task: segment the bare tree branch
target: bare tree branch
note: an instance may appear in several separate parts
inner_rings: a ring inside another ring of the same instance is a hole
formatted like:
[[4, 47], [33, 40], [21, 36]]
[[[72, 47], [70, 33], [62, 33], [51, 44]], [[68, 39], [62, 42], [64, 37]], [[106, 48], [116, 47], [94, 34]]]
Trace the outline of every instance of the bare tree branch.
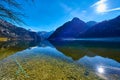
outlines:
[[[6, 20], [7, 19], [8, 21], [8, 19], [17, 23], [21, 23], [25, 24], [23, 20], [21, 19], [26, 16], [25, 15], [22, 11], [22, 13], [20, 12], [22, 9], [23, 8], [22, 5], [15, 0], [0, 0], [0, 18]], [[32, 2], [35, 0], [25, 0], [27, 4], [29, 2], [27, 1], [32, 1]], [[14, 10], [19, 9], [16, 11]], [[10, 5], [11, 8], [9, 8]], [[7, 5], [9, 6], [6, 6]], [[14, 9], [15, 8], [17, 9]]]

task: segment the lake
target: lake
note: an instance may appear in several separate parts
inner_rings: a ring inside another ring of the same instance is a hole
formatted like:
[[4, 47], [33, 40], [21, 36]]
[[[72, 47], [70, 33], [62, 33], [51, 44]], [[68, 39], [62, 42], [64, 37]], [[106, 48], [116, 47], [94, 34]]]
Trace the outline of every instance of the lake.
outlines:
[[25, 41], [27, 42], [19, 41], [0, 42], [0, 80], [120, 80], [120, 43], [118, 42], [90, 41], [86, 41], [82, 40], [84, 41], [57, 41], [59, 42], [51, 41], [45, 41], [37, 42], [31, 41], [33, 42]]

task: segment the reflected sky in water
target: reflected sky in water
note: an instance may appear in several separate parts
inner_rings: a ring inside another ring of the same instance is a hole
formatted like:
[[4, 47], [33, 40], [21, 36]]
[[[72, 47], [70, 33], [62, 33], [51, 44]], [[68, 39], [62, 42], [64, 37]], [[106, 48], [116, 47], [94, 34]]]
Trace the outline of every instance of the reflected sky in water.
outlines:
[[[57, 73], [51, 78], [55, 78], [57, 79], [59, 78], [65, 80], [77, 80], [81, 78], [81, 80], [92, 80], [90, 79], [97, 80], [120, 80], [120, 56], [119, 57], [120, 52], [120, 48], [118, 45], [118, 43], [100, 43], [78, 42], [54, 42], [42, 41], [44, 42], [40, 42], [33, 45], [33, 43], [24, 44], [24, 42], [20, 47], [21, 42], [20, 41], [20, 45], [18, 41], [15, 46], [9, 44], [9, 47], [6, 48], [2, 49], [2, 44], [0, 49], [4, 51], [2, 52], [6, 52], [10, 54], [6, 56], [1, 55], [0, 66], [1, 71], [0, 72], [0, 79], [7, 77], [12, 77], [13, 80], [16, 79], [20, 80], [18, 75], [16, 78], [15, 75], [21, 72], [20, 71], [27, 76], [28, 74], [30, 78], [28, 80], [33, 78], [33, 74], [37, 76], [41, 73], [47, 74], [44, 72], [48, 72], [44, 69], [50, 68], [48, 67], [52, 66], [53, 67], [49, 69], [51, 70], [52, 68], [53, 72], [54, 72], [54, 68], [56, 72], [60, 72], [58, 75]], [[61, 72], [63, 67], [64, 70], [65, 67], [66, 71], [63, 70], [64, 74], [59, 71], [60, 68]], [[50, 75], [54, 73], [49, 73], [46, 77], [45, 75], [45, 80]], [[23, 46], [25, 47], [20, 50], [16, 51], [14, 51], [18, 48], [24, 47]], [[16, 69], [12, 71], [8, 69], [12, 69], [13, 67]], [[37, 77], [39, 78], [35, 80], [38, 80], [43, 77]], [[11, 52], [12, 51], [13, 51], [12, 54], [9, 50], [10, 47]], [[69, 72], [69, 71], [73, 70], [73, 73]], [[61, 75], [62, 77], [62, 78], [57, 76]], [[24, 79], [24, 77], [21, 77], [20, 79]], [[14, 47], [15, 48], [11, 50], [12, 47]], [[4, 67], [6, 65], [9, 67]], [[40, 64], [42, 67], [40, 69]], [[36, 70], [34, 73], [34, 69]], [[37, 71], [38, 69], [39, 71], [39, 72]], [[5, 73], [7, 74], [2, 74]], [[25, 46], [26, 44], [26, 48]], [[69, 64], [69, 68], [68, 66]], [[58, 65], [58, 69], [57, 68]], [[66, 75], [67, 73], [67, 77]], [[81, 77], [82, 75], [82, 79]]]

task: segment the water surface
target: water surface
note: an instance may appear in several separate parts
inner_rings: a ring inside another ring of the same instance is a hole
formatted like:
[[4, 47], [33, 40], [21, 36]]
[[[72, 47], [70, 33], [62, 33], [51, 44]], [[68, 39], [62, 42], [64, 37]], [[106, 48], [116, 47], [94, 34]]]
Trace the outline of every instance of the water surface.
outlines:
[[21, 42], [16, 41], [12, 42], [1, 42], [0, 45], [0, 80], [120, 80], [120, 47], [118, 42], [101, 42], [77, 41], [70, 41], [50, 42], [46, 41], [40, 42]]

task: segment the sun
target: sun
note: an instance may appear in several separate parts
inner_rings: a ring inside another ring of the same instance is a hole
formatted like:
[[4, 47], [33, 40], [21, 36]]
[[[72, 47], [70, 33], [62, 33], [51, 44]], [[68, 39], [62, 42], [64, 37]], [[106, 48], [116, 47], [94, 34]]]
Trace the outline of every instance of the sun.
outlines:
[[98, 5], [96, 10], [97, 10], [98, 13], [102, 13], [106, 11], [107, 7], [106, 4], [102, 3], [103, 4]]
[[99, 4], [96, 9], [96, 10], [98, 13], [102, 13], [106, 11], [107, 7], [105, 3], [101, 3], [103, 4]]

